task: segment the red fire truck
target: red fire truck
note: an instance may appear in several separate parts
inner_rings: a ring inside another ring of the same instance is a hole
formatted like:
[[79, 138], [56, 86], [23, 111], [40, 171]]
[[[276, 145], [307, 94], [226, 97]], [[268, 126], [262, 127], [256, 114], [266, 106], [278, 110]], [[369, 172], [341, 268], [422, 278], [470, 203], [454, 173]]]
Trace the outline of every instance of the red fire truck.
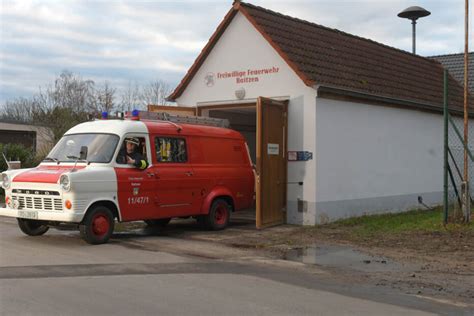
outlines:
[[[220, 230], [228, 225], [231, 212], [250, 207], [253, 203], [254, 191], [254, 175], [247, 145], [242, 135], [235, 131], [218, 125], [224, 124], [221, 120], [206, 118], [171, 116], [163, 113], [134, 112], [130, 118], [96, 120], [76, 125], [64, 135], [41, 164], [35, 168], [29, 169], [9, 170], [1, 174], [0, 182], [6, 193], [4, 208], [0, 208], [0, 215], [17, 218], [20, 229], [26, 234], [32, 236], [42, 235], [52, 226], [62, 223], [77, 223], [83, 239], [91, 244], [99, 244], [107, 242], [112, 234], [115, 220], [122, 222], [143, 220], [149, 225], [165, 226], [173, 217], [194, 217], [211, 229]], [[135, 153], [129, 155], [127, 151], [132, 147]], [[127, 152], [124, 159], [119, 156]]]

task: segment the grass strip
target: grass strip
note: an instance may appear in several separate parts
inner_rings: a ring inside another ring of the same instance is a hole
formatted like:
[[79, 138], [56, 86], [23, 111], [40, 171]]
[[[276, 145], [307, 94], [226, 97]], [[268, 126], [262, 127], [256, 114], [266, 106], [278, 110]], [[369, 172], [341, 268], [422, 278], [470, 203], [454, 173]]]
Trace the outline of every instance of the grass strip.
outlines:
[[432, 210], [417, 210], [400, 213], [374, 215], [370, 215], [340, 220], [326, 225], [321, 226], [324, 229], [339, 229], [344, 228], [348, 230], [350, 234], [356, 237], [375, 237], [382, 234], [398, 234], [415, 232], [444, 233], [461, 232], [474, 233], [474, 224], [453, 224], [443, 225], [443, 216], [441, 206]]

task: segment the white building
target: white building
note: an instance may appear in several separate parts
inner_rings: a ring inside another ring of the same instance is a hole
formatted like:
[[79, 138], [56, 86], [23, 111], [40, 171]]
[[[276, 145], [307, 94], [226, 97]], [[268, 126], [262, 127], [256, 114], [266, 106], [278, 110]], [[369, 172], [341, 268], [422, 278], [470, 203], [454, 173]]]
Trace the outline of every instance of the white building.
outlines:
[[43, 154], [50, 150], [54, 144], [53, 140], [54, 140], [53, 132], [47, 127], [25, 124], [13, 121], [0, 120], [0, 143], [5, 144], [11, 143], [20, 144], [31, 149], [36, 153]]
[[[266, 226], [285, 221], [296, 224], [312, 225], [346, 217], [379, 212], [401, 211], [417, 207], [419, 195], [428, 205], [442, 202], [443, 138], [443, 68], [438, 62], [359, 37], [244, 3], [236, 1], [180, 84], [170, 97], [186, 112], [186, 106], [194, 113], [207, 116], [228, 118], [233, 128], [241, 131], [246, 137], [260, 176], [257, 211], [257, 226]], [[451, 76], [449, 80], [450, 108], [462, 107], [462, 88]], [[295, 156], [291, 151], [306, 151], [312, 153], [312, 159], [305, 161], [287, 161]]]

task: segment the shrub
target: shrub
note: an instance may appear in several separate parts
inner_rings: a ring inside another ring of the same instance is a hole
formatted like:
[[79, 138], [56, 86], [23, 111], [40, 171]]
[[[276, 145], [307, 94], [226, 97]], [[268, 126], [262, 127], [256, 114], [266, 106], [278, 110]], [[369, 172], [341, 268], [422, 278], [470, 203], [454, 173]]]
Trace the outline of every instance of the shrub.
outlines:
[[[16, 161], [21, 161], [21, 168], [27, 168], [35, 166], [37, 161], [34, 153], [31, 149], [27, 148], [22, 145], [18, 144], [0, 144], [0, 153], [3, 153], [7, 159], [13, 161], [18, 160]], [[0, 172], [9, 169], [2, 154], [0, 157]]]

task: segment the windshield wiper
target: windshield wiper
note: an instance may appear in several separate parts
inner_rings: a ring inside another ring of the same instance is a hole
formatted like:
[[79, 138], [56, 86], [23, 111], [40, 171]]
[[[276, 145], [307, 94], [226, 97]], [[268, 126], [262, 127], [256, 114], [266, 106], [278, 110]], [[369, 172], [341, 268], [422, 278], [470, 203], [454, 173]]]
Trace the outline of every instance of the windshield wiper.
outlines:
[[76, 171], [77, 170], [76, 168], [77, 164], [79, 161], [84, 162], [86, 162], [87, 166], [88, 165], [91, 163], [86, 159], [81, 159], [80, 157], [69, 155], [71, 156], [67, 155], [69, 156], [65, 156], [69, 159], [74, 159], [75, 161], [75, 163], [71, 171], [72, 172]]
[[56, 158], [50, 157], [46, 157], [42, 160], [45, 161], [51, 161], [58, 162], [60, 161]]
[[69, 156], [65, 156], [69, 159], [71, 159], [75, 160], [75, 164], [73, 169], [75, 169], [75, 165], [76, 166], [78, 162], [84, 162], [88, 165], [91, 163], [86, 159], [81, 159], [80, 157], [71, 155], [67, 155]]
[[67, 155], [69, 156], [65, 156], [69, 159], [71, 159], [77, 161], [83, 161], [87, 162], [89, 160], [85, 159], [81, 159], [80, 157], [71, 155]]

